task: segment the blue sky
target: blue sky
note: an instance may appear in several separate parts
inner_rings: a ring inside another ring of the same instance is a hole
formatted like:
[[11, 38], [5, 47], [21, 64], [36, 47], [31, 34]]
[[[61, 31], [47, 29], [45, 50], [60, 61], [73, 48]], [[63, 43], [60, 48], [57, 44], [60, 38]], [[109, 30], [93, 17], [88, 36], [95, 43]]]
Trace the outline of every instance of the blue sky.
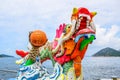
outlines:
[[120, 5], [119, 0], [0, 0], [0, 54], [7, 54], [11, 55], [16, 56], [15, 51], [17, 49], [21, 49], [27, 51], [28, 41], [28, 32], [37, 29], [44, 30], [42, 31], [46, 32], [49, 41], [52, 41], [55, 35], [55, 31], [61, 23], [70, 23], [70, 19], [73, 7], [85, 7], [89, 9], [91, 11], [95, 11], [98, 13], [93, 19], [97, 29], [97, 33], [96, 35], [97, 39], [91, 44], [90, 45], [86, 54], [87, 55], [91, 55], [103, 48], [108, 47], [110, 47], [116, 49], [120, 49], [120, 18], [120, 11], [119, 9]]

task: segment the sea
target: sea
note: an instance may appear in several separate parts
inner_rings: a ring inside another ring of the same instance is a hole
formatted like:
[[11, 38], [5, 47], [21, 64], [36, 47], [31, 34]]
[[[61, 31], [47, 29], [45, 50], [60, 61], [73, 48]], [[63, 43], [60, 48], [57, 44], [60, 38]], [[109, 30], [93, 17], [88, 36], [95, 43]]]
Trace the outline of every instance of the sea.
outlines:
[[[120, 78], [120, 57], [85, 57], [82, 62], [83, 69], [84, 79], [85, 80], [98, 80], [103, 78], [107, 78], [105, 79], [115, 77]], [[9, 80], [11, 78], [16, 78], [17, 74], [17, 72], [19, 69], [19, 65], [16, 65], [15, 62], [17, 59], [18, 58], [14, 58], [8, 57], [10, 58], [6, 57], [8, 58], [0, 58], [0, 80]], [[48, 67], [49, 72], [52, 73], [53, 69], [51, 61], [45, 61], [47, 62], [43, 63], [44, 67], [45, 65], [47, 69]]]

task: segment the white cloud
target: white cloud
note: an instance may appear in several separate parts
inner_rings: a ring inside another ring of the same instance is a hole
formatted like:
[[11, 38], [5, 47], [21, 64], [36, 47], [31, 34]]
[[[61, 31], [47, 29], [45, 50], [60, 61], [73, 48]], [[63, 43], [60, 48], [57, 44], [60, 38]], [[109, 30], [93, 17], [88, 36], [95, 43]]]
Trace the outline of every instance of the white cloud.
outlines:
[[[96, 47], [111, 46], [115, 48], [119, 48], [120, 47], [118, 43], [120, 43], [120, 39], [118, 36], [118, 32], [120, 32], [119, 30], [120, 22], [119, 18], [120, 16], [120, 11], [118, 8], [120, 7], [119, 0], [95, 0], [52, 0], [0, 0], [0, 32], [3, 34], [0, 34], [0, 38], [1, 40], [0, 44], [3, 44], [7, 43], [13, 46], [8, 46], [6, 47], [11, 47], [11, 49], [16, 47], [17, 48], [24, 48], [26, 44], [26, 48], [27, 47], [26, 43], [28, 36], [28, 32], [33, 30], [36, 29], [40, 29], [46, 32], [47, 36], [48, 36], [49, 40], [52, 40], [55, 35], [55, 31], [59, 25], [59, 24], [64, 23], [70, 23], [70, 17], [72, 12], [72, 8], [75, 7], [85, 7], [89, 9], [91, 11], [95, 11], [98, 13], [95, 17], [94, 20], [95, 24], [99, 24], [101, 25], [97, 25], [97, 38], [91, 47], [95, 45]], [[111, 25], [111, 28], [110, 26], [106, 27], [106, 25]], [[10, 42], [12, 42], [17, 45], [14, 45]], [[11, 39], [8, 38], [12, 37], [11, 38]], [[115, 24], [117, 25], [112, 25]], [[119, 25], [119, 26], [115, 26], [118, 25]]]
[[114, 25], [110, 26], [112, 27], [106, 28], [102, 27], [99, 25], [96, 26], [97, 30], [95, 31], [97, 31], [96, 36], [97, 39], [95, 41], [95, 45], [99, 47], [100, 46], [106, 47], [104, 46], [109, 47], [110, 47], [119, 49], [120, 47], [119, 42], [120, 44], [120, 37], [118, 35], [120, 32], [120, 26]]
[[4, 0], [6, 1], [0, 0], [0, 18], [5, 19], [7, 16], [7, 20], [9, 18], [15, 19], [16, 24], [20, 25], [20, 21], [21, 22], [25, 25], [27, 26], [35, 24], [38, 24], [38, 20], [40, 24], [42, 21], [49, 20], [49, 23], [55, 24], [57, 25], [63, 22], [67, 23], [70, 22], [70, 17], [72, 10], [73, 7], [86, 7], [91, 11], [97, 11], [98, 13], [96, 17], [95, 18], [95, 22], [102, 25], [111, 23], [115, 22], [116, 23], [120, 22], [119, 18], [117, 17], [120, 17], [120, 10], [118, 10], [119, 4], [119, 0], [110, 0], [112, 1], [106, 0], [102, 0], [98, 1], [92, 0], [91, 1], [87, 0], [86, 1], [82, 0], [79, 1], [75, 0], [68, 1], [62, 0], [50, 0], [52, 1], [46, 0]]

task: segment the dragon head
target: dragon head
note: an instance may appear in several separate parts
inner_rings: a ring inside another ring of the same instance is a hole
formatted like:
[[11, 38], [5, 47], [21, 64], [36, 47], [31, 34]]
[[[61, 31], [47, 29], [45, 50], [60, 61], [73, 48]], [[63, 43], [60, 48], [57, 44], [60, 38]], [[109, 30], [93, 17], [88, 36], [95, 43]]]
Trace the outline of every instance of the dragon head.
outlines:
[[71, 18], [71, 22], [75, 21], [74, 22], [74, 24], [76, 31], [75, 32], [77, 33], [74, 33], [78, 35], [81, 34], [90, 33], [94, 33], [95, 35], [96, 29], [93, 23], [93, 19], [92, 21], [93, 17], [98, 13], [94, 12], [90, 12], [87, 8], [82, 7], [80, 8], [73, 8], [73, 10]]
[[90, 11], [86, 8], [82, 7], [80, 8], [73, 8], [72, 16], [71, 17], [71, 22], [73, 19], [77, 20], [78, 19], [82, 19], [82, 17], [86, 17], [87, 19], [91, 21], [93, 17], [98, 13], [96, 12], [88, 12]]

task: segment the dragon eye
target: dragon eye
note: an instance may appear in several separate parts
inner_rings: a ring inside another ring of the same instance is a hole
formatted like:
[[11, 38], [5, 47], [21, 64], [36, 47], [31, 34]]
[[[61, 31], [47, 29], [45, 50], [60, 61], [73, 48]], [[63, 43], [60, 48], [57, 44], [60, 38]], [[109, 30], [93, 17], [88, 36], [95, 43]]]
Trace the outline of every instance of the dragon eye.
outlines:
[[70, 28], [70, 26], [67, 27]]

